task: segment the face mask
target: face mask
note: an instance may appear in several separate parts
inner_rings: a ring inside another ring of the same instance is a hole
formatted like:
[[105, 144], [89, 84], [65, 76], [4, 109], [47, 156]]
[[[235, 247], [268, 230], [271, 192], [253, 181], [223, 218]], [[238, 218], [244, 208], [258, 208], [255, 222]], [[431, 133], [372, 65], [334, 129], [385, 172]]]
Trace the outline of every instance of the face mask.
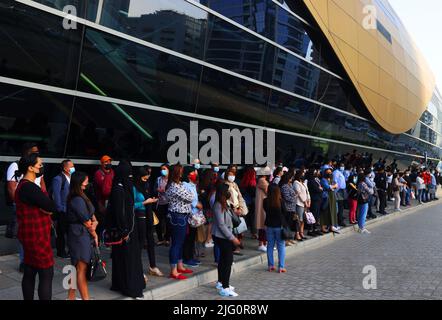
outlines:
[[75, 167], [73, 167], [69, 169], [69, 174], [72, 175], [75, 171]]
[[358, 180], [357, 177], [354, 177], [353, 180], [354, 184], [356, 184]]
[[103, 167], [107, 170], [110, 170], [112, 168], [112, 164], [107, 164]]
[[199, 163], [195, 163], [197, 164], [194, 164], [194, 168], [197, 170], [201, 169], [200, 168], [200, 164]]
[[167, 176], [168, 174], [168, 170], [164, 169], [162, 170], [161, 171], [161, 175], [163, 176]]
[[274, 181], [275, 184], [279, 184], [280, 180], [280, 177], [275, 177], [273, 181]]
[[331, 178], [332, 176], [333, 175], [329, 173], [324, 176], [327, 178]]
[[38, 173], [36, 173], [36, 178], [38, 178], [42, 176], [43, 176], [44, 172], [44, 168], [42, 167], [40, 168]]
[[197, 181], [197, 175], [194, 171], [193, 173], [189, 174], [189, 180], [193, 183], [195, 184]]
[[229, 182], [233, 183], [235, 180], [235, 176], [229, 176], [228, 179]]
[[214, 172], [217, 172], [215, 173], [219, 172], [219, 167], [215, 167], [213, 168]]
[[345, 167], [340, 167], [340, 171], [343, 172], [345, 169]]

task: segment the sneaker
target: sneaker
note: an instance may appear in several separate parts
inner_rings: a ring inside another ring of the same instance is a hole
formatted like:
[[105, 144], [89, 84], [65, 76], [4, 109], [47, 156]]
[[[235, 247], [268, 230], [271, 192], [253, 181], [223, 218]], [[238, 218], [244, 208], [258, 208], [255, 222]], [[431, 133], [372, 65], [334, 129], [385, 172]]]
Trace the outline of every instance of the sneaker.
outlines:
[[401, 212], [403, 210], [399, 208], [394, 210], [397, 212]]
[[359, 229], [358, 232], [362, 234], [371, 234], [370, 230], [369, 232], [366, 228], [362, 229]]
[[228, 297], [237, 297], [238, 295], [237, 293], [232, 290], [231, 291], [229, 287], [229, 289], [224, 289], [224, 288], [220, 290], [219, 289], [219, 293], [221, 296]]
[[197, 267], [199, 266], [198, 263], [197, 264], [194, 260], [190, 260], [188, 261], [183, 261], [183, 264], [191, 267]]
[[211, 242], [207, 242], [204, 244], [205, 248], [213, 248], [214, 246], [214, 244], [212, 240]]
[[340, 234], [339, 229], [340, 228], [332, 227], [331, 226], [331, 230], [333, 233]]
[[200, 265], [201, 263], [201, 261], [197, 259], [192, 259], [192, 262], [197, 263], [195, 264]]
[[[223, 287], [221, 282], [217, 282], [216, 285], [216, 289], [218, 290], [222, 290], [223, 288]], [[229, 289], [233, 291], [235, 288], [233, 286], [229, 286]]]
[[267, 247], [263, 245], [258, 247], [258, 251], [267, 252]]

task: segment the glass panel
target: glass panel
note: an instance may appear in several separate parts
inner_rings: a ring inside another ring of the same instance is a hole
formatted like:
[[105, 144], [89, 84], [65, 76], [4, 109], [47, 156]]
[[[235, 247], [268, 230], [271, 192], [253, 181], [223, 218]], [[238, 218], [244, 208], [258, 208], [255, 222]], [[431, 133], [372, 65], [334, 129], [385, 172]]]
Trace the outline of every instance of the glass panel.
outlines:
[[260, 125], [264, 125], [266, 116], [270, 90], [266, 88], [248, 81], [208, 68], [204, 68], [201, 86], [199, 92], [197, 113], [234, 121]]
[[165, 53], [145, 47], [109, 34], [87, 29], [85, 37], [85, 44], [82, 62], [79, 90], [148, 104], [194, 112], [196, 92], [201, 74], [202, 67], [198, 65]]
[[290, 131], [298, 133], [311, 134], [311, 130], [314, 122], [318, 114], [320, 107], [314, 104], [273, 90], [270, 100], [269, 109], [269, 113], [268, 111], [266, 126], [272, 128]]
[[128, 158], [134, 161], [142, 161], [165, 162], [167, 153], [168, 144], [166, 140], [168, 131], [174, 128], [184, 128], [188, 122], [186, 118], [165, 113], [110, 103], [86, 99], [78, 99], [75, 105], [68, 143], [68, 157], [79, 157], [91, 159], [97, 159], [105, 153], [117, 159]]
[[235, 26], [215, 16], [209, 15], [209, 23], [206, 54], [205, 61], [246, 76], [269, 83], [271, 83], [275, 54], [275, 47], [270, 44]]
[[156, 44], [169, 49], [203, 60], [204, 45], [207, 21], [207, 12], [198, 8], [193, 5], [181, 0], [147, 0], [129, 1], [104, 1], [100, 24], [113, 29]]
[[[98, 0], [91, 0], [87, 1], [81, 0], [31, 0], [33, 1], [65, 12], [80, 17], [85, 17], [86, 15], [86, 11], [87, 3], [91, 1], [90, 7], [92, 7], [93, 3], [97, 1]], [[72, 11], [72, 7], [73, 7], [75, 11]]]
[[0, 154], [19, 156], [21, 153], [22, 144], [26, 142], [37, 142], [42, 156], [62, 157], [64, 151], [67, 131], [72, 105], [72, 97], [48, 92], [20, 87], [11, 85], [0, 84], [0, 108], [1, 112], [0, 119]]
[[80, 26], [77, 30], [67, 30], [63, 28], [62, 19], [57, 16], [20, 4], [15, 1], [6, 1], [6, 5], [0, 5], [0, 41], [1, 45], [0, 56], [0, 75], [13, 78], [67, 88], [75, 88], [75, 84], [78, 67], [80, 46], [81, 30]]

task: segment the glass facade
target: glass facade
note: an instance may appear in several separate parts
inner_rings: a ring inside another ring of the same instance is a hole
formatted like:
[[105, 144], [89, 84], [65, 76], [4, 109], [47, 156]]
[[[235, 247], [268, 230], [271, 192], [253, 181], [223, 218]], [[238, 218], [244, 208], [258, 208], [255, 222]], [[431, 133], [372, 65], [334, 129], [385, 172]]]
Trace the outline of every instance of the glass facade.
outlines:
[[97, 160], [104, 152], [116, 158], [128, 157], [137, 162], [158, 164], [167, 161], [167, 134], [171, 129], [181, 128], [187, 131], [191, 120], [198, 120], [200, 129], [211, 128], [220, 131], [227, 128], [245, 129], [248, 125], [276, 129], [276, 158], [287, 163], [316, 156], [328, 157], [359, 150], [374, 158], [387, 156], [407, 164], [425, 155], [434, 160], [441, 158], [442, 136], [440, 95], [436, 94], [428, 110], [414, 128], [405, 134], [393, 135], [383, 130], [371, 120], [363, 118], [364, 106], [355, 104], [350, 98], [354, 93], [343, 75], [329, 68], [325, 49], [297, 17], [271, 0], [199, 0], [200, 7], [184, 0], [34, 1], [63, 12], [67, 5], [75, 5], [79, 16], [105, 27], [104, 31], [78, 23], [76, 29], [65, 30], [62, 17], [10, 0], [4, 0], [0, 6], [0, 147], [2, 175], [10, 157], [19, 157], [21, 144], [25, 141], [37, 141], [43, 155], [54, 164], [67, 157], [85, 163], [90, 160]]

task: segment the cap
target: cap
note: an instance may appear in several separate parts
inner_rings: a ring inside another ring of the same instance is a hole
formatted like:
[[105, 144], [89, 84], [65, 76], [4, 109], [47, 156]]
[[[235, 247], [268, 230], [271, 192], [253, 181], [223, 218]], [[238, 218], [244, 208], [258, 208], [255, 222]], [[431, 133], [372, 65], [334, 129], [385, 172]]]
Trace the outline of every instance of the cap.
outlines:
[[100, 162], [103, 163], [107, 161], [112, 161], [112, 158], [107, 155], [105, 155], [101, 157]]
[[267, 167], [263, 168], [259, 168], [256, 174], [258, 175], [256, 176], [268, 176], [272, 174], [272, 169], [271, 171], [270, 167]]

